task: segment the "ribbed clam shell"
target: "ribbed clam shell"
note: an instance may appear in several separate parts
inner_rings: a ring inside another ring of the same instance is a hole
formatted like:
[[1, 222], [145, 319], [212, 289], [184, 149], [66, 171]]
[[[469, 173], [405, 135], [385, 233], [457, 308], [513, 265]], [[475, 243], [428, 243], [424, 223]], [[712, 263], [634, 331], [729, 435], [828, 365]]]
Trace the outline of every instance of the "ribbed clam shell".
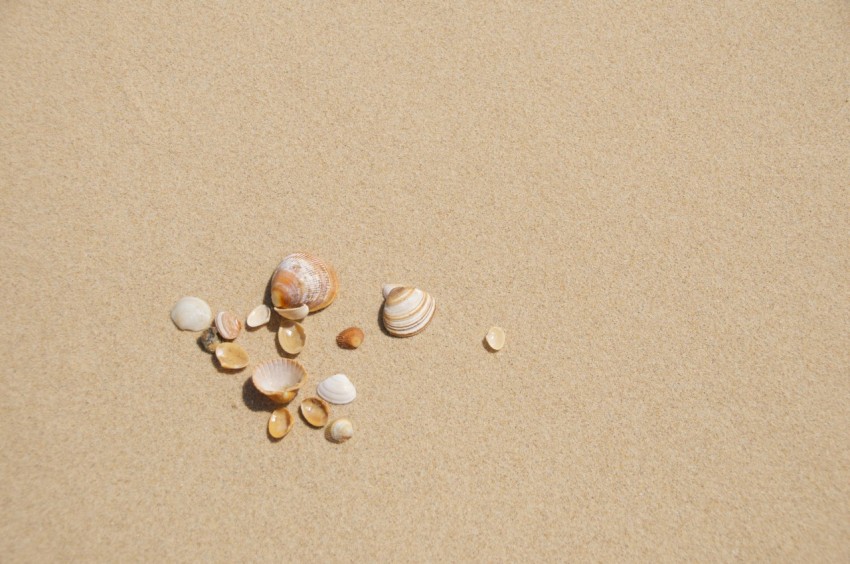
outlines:
[[385, 329], [392, 335], [398, 337], [408, 337], [413, 336], [424, 330], [431, 320], [435, 312], [436, 306], [434, 298], [426, 292], [417, 288], [399, 286], [392, 289], [385, 299], [382, 316]]
[[301, 363], [295, 360], [280, 358], [262, 363], [255, 368], [252, 377], [252, 381], [256, 389], [277, 403], [286, 403], [292, 400], [307, 377], [306, 371]]
[[338, 292], [339, 284], [338, 277], [334, 268], [329, 264], [315, 256], [305, 253], [295, 253], [284, 258], [273, 274], [271, 282], [271, 296], [274, 306], [278, 308], [291, 309], [306, 304], [311, 312], [317, 311], [326, 307], [334, 300]]
[[227, 311], [220, 311], [215, 318], [215, 325], [218, 332], [221, 337], [226, 340], [233, 340], [237, 338], [242, 329], [242, 322], [234, 313]]
[[323, 399], [333, 404], [341, 405], [351, 403], [356, 397], [356, 389], [346, 375], [342, 374], [337, 374], [324, 380], [317, 385], [317, 394]]

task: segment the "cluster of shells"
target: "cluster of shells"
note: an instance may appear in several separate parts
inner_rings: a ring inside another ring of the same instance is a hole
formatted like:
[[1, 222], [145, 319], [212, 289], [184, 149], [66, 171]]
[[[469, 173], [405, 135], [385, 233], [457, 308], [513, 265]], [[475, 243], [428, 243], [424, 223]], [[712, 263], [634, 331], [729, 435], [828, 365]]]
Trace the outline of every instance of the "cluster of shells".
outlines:
[[[189, 331], [203, 331], [198, 342], [205, 350], [213, 354], [221, 368], [228, 371], [240, 371], [250, 364], [248, 352], [235, 341], [246, 327], [254, 329], [270, 323], [273, 308], [280, 318], [277, 333], [277, 342], [282, 352], [290, 357], [298, 356], [306, 347], [307, 333], [301, 322], [310, 314], [328, 307], [339, 294], [339, 278], [335, 269], [326, 261], [306, 253], [295, 253], [285, 257], [272, 274], [270, 285], [271, 308], [263, 304], [257, 306], [247, 316], [244, 323], [238, 315], [229, 311], [219, 311], [214, 317], [208, 303], [196, 297], [183, 297], [172, 307], [171, 318], [179, 329]], [[280, 357], [260, 363], [254, 367], [251, 380], [256, 389], [279, 407], [272, 412], [268, 422], [268, 435], [277, 441], [287, 435], [294, 426], [295, 418], [286, 406], [295, 398], [308, 379], [306, 368], [296, 358]], [[384, 300], [381, 310], [382, 323], [387, 333], [395, 337], [409, 337], [419, 334], [429, 325], [436, 311], [436, 302], [430, 294], [418, 288], [395, 284], [385, 284], [382, 289]], [[353, 437], [353, 423], [347, 418], [331, 420], [331, 405], [347, 405], [356, 399], [355, 387], [345, 374], [337, 374], [318, 382], [315, 395], [301, 401], [300, 414], [310, 427], [326, 429], [326, 439], [339, 444]], [[349, 326], [337, 335], [336, 344], [345, 349], [358, 349], [366, 338], [363, 329]], [[485, 336], [485, 344], [492, 352], [501, 349], [505, 340], [504, 331], [494, 326]]]

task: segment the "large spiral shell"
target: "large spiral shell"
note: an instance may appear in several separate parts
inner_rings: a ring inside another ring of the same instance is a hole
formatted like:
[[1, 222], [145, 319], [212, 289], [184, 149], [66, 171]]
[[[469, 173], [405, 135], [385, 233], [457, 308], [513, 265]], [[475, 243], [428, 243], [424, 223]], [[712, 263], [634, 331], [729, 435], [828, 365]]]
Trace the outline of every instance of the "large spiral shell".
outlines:
[[388, 292], [385, 299], [382, 316], [384, 327], [392, 335], [398, 337], [409, 337], [417, 334], [424, 330], [431, 320], [435, 312], [436, 306], [434, 298], [426, 292], [417, 288], [398, 286]]
[[273, 274], [271, 282], [271, 298], [275, 307], [288, 309], [295, 308], [306, 304], [311, 312], [318, 311], [330, 305], [337, 295], [339, 287], [339, 280], [335, 270], [331, 265], [315, 256], [305, 253], [295, 253], [284, 258]]

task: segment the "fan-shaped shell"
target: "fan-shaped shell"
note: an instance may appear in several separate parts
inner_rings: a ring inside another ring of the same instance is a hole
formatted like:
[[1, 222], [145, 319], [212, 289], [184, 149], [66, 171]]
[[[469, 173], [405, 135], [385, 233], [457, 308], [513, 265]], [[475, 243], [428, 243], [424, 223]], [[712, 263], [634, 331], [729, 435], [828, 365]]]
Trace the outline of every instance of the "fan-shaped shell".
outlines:
[[384, 327], [392, 335], [398, 337], [408, 337], [416, 335], [426, 328], [435, 313], [436, 305], [434, 298], [425, 291], [411, 287], [397, 286], [389, 291], [385, 299], [382, 316]]
[[334, 268], [329, 264], [315, 256], [305, 253], [295, 253], [284, 258], [273, 274], [271, 282], [271, 297], [275, 308], [291, 309], [306, 304], [311, 312], [320, 310], [328, 306], [335, 298], [338, 292], [339, 286], [338, 276]]
[[287, 403], [293, 399], [306, 379], [307, 375], [306, 371], [301, 363], [295, 360], [280, 358], [262, 363], [255, 368], [252, 377], [252, 381], [256, 389], [277, 403]]
[[324, 380], [317, 385], [317, 394], [323, 399], [333, 404], [341, 405], [351, 403], [356, 397], [356, 389], [346, 375], [342, 374], [337, 374]]

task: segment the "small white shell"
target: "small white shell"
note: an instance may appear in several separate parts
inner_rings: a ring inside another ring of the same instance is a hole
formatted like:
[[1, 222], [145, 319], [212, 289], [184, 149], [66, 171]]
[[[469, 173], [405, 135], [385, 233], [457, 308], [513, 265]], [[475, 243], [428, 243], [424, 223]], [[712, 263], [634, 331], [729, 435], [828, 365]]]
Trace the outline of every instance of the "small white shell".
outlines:
[[179, 329], [187, 331], [201, 331], [208, 328], [212, 321], [213, 315], [209, 305], [204, 301], [196, 297], [184, 297], [176, 302], [171, 311], [171, 318], [174, 323]]
[[215, 318], [215, 325], [218, 332], [222, 339], [227, 340], [233, 340], [237, 338], [242, 329], [242, 322], [236, 315], [228, 311], [220, 311]]
[[252, 381], [256, 389], [277, 403], [286, 403], [292, 400], [308, 376], [302, 364], [295, 360], [279, 358], [274, 360], [262, 363], [255, 368], [252, 377]]
[[270, 319], [270, 309], [265, 305], [259, 305], [251, 311], [247, 317], [246, 321], [248, 328], [254, 328], [262, 326], [268, 323]]
[[336, 374], [324, 380], [317, 385], [317, 394], [323, 399], [333, 404], [342, 405], [352, 402], [356, 397], [356, 389], [346, 375], [342, 374]]
[[354, 430], [352, 422], [346, 418], [342, 418], [334, 421], [328, 426], [327, 436], [329, 440], [338, 443], [344, 442], [350, 439], [353, 435]]
[[275, 308], [275, 310], [279, 315], [285, 319], [293, 321], [300, 321], [307, 317], [309, 311], [309, 307], [306, 303], [300, 306], [292, 308]]
[[493, 326], [488, 331], [485, 337], [485, 341], [490, 350], [494, 351], [498, 351], [502, 349], [505, 343], [506, 339], [505, 331], [501, 327]]
[[417, 288], [398, 286], [391, 289], [387, 295], [384, 304], [382, 318], [385, 329], [392, 335], [398, 337], [408, 337], [416, 335], [425, 329], [435, 313], [436, 305], [434, 298], [426, 292]]

